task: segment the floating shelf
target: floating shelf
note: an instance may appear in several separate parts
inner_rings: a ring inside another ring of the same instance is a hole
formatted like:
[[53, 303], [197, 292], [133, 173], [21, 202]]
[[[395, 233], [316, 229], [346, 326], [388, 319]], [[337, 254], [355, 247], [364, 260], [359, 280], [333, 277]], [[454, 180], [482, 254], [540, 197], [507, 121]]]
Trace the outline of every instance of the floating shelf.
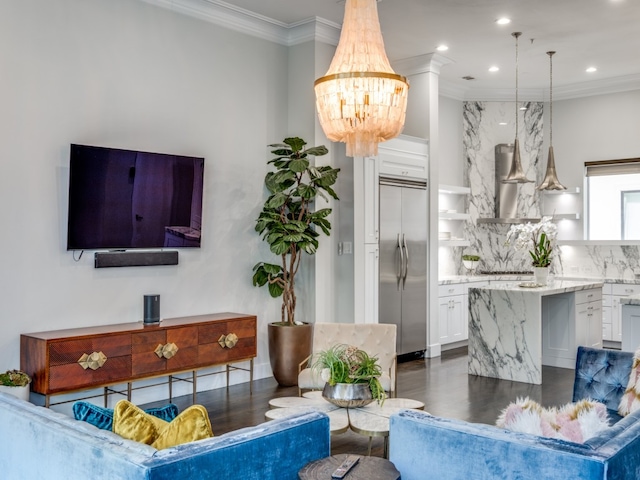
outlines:
[[466, 246], [470, 246], [470, 241], [468, 240], [439, 240], [439, 246], [455, 247], [459, 246], [466, 247]]
[[470, 214], [466, 213], [439, 213], [439, 219], [442, 220], [469, 220], [470, 218]]
[[457, 186], [443, 185], [439, 185], [438, 191], [439, 193], [452, 194], [456, 194], [465, 195], [470, 194], [470, 188], [468, 187]]
[[576, 187], [572, 189], [562, 190], [545, 190], [541, 191], [546, 195], [553, 195], [574, 194], [579, 194], [581, 193], [581, 189], [580, 187]]

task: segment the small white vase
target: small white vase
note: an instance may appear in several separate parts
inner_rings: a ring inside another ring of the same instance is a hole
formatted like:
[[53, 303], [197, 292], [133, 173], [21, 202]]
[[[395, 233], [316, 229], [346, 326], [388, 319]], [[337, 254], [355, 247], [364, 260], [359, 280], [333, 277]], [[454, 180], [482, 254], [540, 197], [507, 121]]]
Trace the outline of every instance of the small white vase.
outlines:
[[539, 285], [547, 285], [548, 280], [549, 268], [550, 267], [533, 267], [535, 282]]
[[30, 390], [29, 385], [25, 386], [19, 387], [8, 386], [0, 385], [0, 392], [9, 394], [26, 401], [29, 401], [29, 396]]

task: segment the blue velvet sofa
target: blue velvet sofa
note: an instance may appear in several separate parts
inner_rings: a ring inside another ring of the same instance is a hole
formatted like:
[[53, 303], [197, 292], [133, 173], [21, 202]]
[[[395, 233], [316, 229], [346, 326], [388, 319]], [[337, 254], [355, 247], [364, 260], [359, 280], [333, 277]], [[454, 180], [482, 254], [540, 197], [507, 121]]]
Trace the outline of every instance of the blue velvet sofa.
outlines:
[[330, 455], [329, 419], [326, 415], [318, 413], [306, 413], [268, 422], [215, 437], [159, 451], [149, 446], [124, 439], [113, 433], [48, 409], [34, 405], [6, 394], [0, 393], [0, 478], [8, 480], [32, 480], [37, 479], [58, 480], [97, 480], [101, 479], [118, 480], [187, 480], [204, 479], [231, 480], [298, 479], [297, 472], [307, 463]]
[[[493, 479], [508, 480], [598, 480], [640, 480], [640, 410], [630, 414], [596, 436], [581, 444], [509, 431], [492, 426], [436, 417], [423, 412], [405, 410], [391, 417], [390, 426], [390, 459], [401, 473], [403, 480], [458, 480], [462, 479], [485, 480]], [[578, 351], [573, 396], [573, 400], [589, 398], [605, 403], [610, 410], [615, 410], [626, 387], [632, 365], [632, 353], [580, 347]], [[616, 414], [613, 421], [620, 419]]]

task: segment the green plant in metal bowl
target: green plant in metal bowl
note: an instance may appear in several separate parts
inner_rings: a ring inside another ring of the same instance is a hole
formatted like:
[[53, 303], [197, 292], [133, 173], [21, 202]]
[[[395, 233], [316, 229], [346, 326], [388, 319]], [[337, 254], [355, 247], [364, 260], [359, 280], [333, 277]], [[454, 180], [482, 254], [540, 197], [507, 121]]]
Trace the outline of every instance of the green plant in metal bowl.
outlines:
[[338, 344], [314, 355], [312, 367], [316, 372], [320, 374], [321, 378], [331, 386], [339, 384], [368, 384], [372, 398], [380, 404], [384, 402], [386, 394], [379, 380], [382, 371], [377, 358], [354, 346]]

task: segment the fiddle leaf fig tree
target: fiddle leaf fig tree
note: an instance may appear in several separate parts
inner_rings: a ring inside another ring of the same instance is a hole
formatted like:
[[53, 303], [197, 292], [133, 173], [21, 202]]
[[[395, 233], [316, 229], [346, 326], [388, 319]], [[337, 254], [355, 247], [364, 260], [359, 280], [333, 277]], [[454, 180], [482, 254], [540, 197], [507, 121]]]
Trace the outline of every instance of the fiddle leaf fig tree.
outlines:
[[312, 204], [318, 195], [328, 200], [327, 195], [338, 201], [338, 197], [332, 186], [336, 183], [339, 169], [328, 166], [311, 167], [308, 156], [321, 156], [329, 153], [325, 146], [305, 148], [306, 142], [299, 137], [285, 138], [284, 143], [268, 145], [276, 157], [269, 161], [277, 169], [266, 174], [265, 182], [269, 195], [257, 220], [255, 229], [269, 245], [272, 253], [282, 258], [279, 264], [274, 263], [260, 262], [253, 267], [253, 286], [267, 285], [271, 296], [275, 298], [282, 296], [281, 322], [285, 324], [296, 325], [295, 316], [296, 301], [295, 286], [295, 276], [299, 269], [303, 252], [313, 256], [318, 247], [319, 228], [326, 236], [330, 235], [331, 225], [327, 218], [332, 210], [328, 208], [312, 211]]

